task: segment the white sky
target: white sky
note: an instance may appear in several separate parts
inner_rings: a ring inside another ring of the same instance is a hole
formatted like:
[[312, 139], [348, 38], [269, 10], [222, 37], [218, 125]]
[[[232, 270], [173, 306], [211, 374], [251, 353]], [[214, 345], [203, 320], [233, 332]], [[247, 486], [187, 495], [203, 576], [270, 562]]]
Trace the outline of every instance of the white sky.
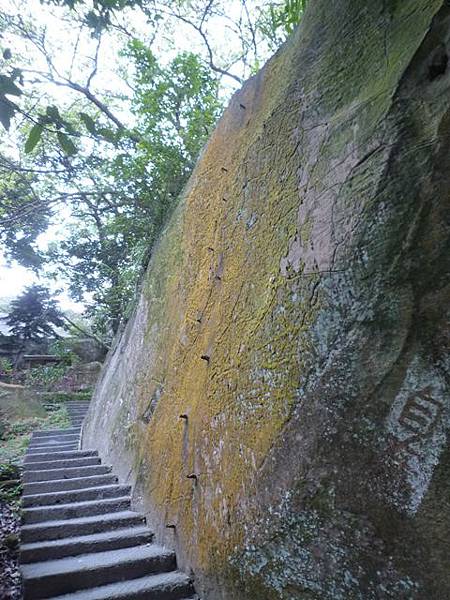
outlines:
[[[41, 280], [31, 271], [15, 263], [10, 266], [7, 265], [2, 254], [0, 252], [0, 299], [12, 299], [18, 295], [28, 286], [34, 283], [41, 283], [47, 286], [53, 291], [64, 287], [63, 283], [45, 281]], [[61, 292], [56, 297], [62, 309], [74, 311], [81, 314], [84, 309], [83, 305], [75, 302], [68, 296], [66, 292]]]
[[17, 296], [22, 291], [24, 287], [33, 283], [37, 280], [30, 271], [16, 264], [12, 267], [8, 267], [2, 257], [0, 259], [0, 298], [13, 297]]

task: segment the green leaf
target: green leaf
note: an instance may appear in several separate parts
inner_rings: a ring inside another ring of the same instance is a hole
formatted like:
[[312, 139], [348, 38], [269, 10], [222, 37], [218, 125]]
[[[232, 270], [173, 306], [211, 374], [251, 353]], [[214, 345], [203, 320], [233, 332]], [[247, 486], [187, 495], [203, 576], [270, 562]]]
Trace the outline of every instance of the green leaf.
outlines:
[[98, 134], [100, 134], [105, 140], [109, 142], [114, 143], [116, 142], [116, 136], [114, 131], [107, 128], [102, 128], [98, 129]]
[[76, 130], [69, 121], [61, 119], [61, 123], [64, 127], [66, 131], [66, 132], [72, 135], [77, 135], [77, 131]]
[[61, 119], [59, 111], [57, 107], [53, 105], [49, 105], [46, 109], [46, 113], [47, 115], [53, 122], [58, 123], [62, 120]]
[[96, 135], [97, 131], [96, 130], [96, 125], [94, 120], [87, 113], [81, 112], [79, 115], [86, 128], [91, 134]]
[[10, 101], [5, 97], [0, 95], [0, 121], [6, 130], [9, 130], [10, 124], [15, 112], [18, 107], [14, 103]]
[[86, 14], [85, 19], [87, 25], [93, 29], [95, 29], [98, 25], [99, 21], [99, 17], [91, 10]]
[[18, 96], [22, 95], [22, 91], [13, 82], [12, 78], [4, 75], [0, 75], [0, 93], [4, 95], [8, 94], [11, 95]]
[[57, 137], [60, 145], [63, 150], [68, 156], [72, 156], [78, 152], [77, 148], [73, 143], [69, 137], [67, 135], [60, 131], [57, 132]]
[[31, 153], [38, 143], [41, 137], [43, 129], [43, 125], [39, 123], [34, 125], [30, 132], [27, 140], [25, 146], [25, 153]]

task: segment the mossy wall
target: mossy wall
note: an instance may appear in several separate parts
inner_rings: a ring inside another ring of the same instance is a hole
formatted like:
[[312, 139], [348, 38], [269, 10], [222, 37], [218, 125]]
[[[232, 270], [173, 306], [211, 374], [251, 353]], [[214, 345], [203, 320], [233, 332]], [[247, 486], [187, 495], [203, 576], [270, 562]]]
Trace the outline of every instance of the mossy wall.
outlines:
[[450, 588], [450, 484], [447, 439], [449, 423], [449, 340], [450, 76], [446, 65], [450, 42], [450, 7], [441, 0], [342, 0], [313, 0], [296, 35], [233, 98], [200, 159], [183, 198], [153, 256], [134, 317], [109, 356], [95, 395], [84, 437], [84, 446], [97, 446], [136, 487], [136, 500], [149, 516], [160, 540], [177, 548], [181, 566], [194, 575], [200, 597], [206, 600], [273, 600], [413, 598], [444, 599]]

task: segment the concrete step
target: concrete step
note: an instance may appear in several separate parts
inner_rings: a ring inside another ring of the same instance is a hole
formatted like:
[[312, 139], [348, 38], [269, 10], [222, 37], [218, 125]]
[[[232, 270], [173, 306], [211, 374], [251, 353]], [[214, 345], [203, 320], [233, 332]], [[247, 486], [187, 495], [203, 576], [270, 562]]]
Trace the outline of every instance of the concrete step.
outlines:
[[52, 449], [56, 447], [61, 446], [75, 444], [79, 443], [80, 435], [73, 435], [69, 436], [65, 436], [65, 439], [43, 438], [38, 438], [34, 441], [31, 441], [28, 447], [28, 451], [36, 448], [42, 448], [44, 451], [48, 449]]
[[74, 427], [69, 428], [61, 429], [54, 429], [38, 431], [33, 432], [32, 439], [39, 437], [46, 437], [50, 436], [51, 437], [55, 435], [64, 434], [62, 435], [68, 434], [79, 433], [81, 428]]
[[72, 451], [79, 450], [79, 442], [77, 443], [63, 444], [63, 445], [51, 447], [51, 448], [44, 446], [35, 447], [27, 449], [27, 455], [47, 453], [47, 455], [53, 454], [55, 452], [68, 452]]
[[27, 450], [32, 449], [38, 447], [43, 447], [45, 450], [49, 448], [53, 448], [59, 446], [71, 444], [78, 443], [80, 439], [80, 434], [72, 434], [69, 436], [65, 436], [61, 439], [56, 439], [51, 437], [41, 438], [36, 438], [35, 440], [31, 440]]
[[145, 522], [145, 518], [140, 514], [130, 511], [125, 511], [106, 515], [102, 515], [55, 521], [49, 521], [37, 524], [23, 525], [21, 528], [21, 538], [23, 543], [27, 543], [60, 539], [71, 537], [75, 535], [86, 535], [126, 528], [141, 525]]
[[131, 492], [131, 486], [115, 484], [74, 490], [36, 494], [22, 497], [22, 506], [25, 508], [40, 506], [49, 506], [94, 500], [103, 500], [101, 499], [129, 496]]
[[181, 600], [191, 598], [194, 592], [192, 584], [190, 580], [185, 574], [178, 571], [147, 576], [126, 581], [119, 582], [61, 596], [54, 596], [51, 600]]
[[[98, 452], [93, 450], [74, 450], [72, 451], [52, 452], [50, 456], [52, 460], [55, 459], [55, 460], [75, 458], [79, 457], [98, 456]], [[41, 453], [35, 452], [25, 455], [23, 463], [25, 465], [34, 462], [41, 462], [49, 459], [49, 453], [45, 452]]]
[[27, 544], [22, 544], [20, 551], [20, 557], [22, 564], [60, 558], [82, 554], [111, 550], [152, 543], [153, 533], [148, 527], [137, 526], [129, 528], [82, 536], [70, 537], [65, 539], [46, 542], [39, 542]]
[[130, 510], [131, 504], [131, 498], [126, 496], [116, 498], [63, 504], [52, 506], [43, 506], [31, 508], [24, 508], [22, 511], [22, 523], [27, 524], [56, 520], [62, 520], [119, 512]]
[[108, 551], [24, 565], [22, 569], [26, 600], [48, 598], [57, 594], [63, 594], [120, 581], [125, 578], [130, 579], [142, 577], [151, 573], [173, 571], [176, 567], [175, 555], [172, 551], [155, 544], [150, 544], [121, 549]]
[[60, 434], [52, 436], [47, 436], [32, 438], [28, 447], [52, 445], [57, 445], [61, 443], [66, 443], [78, 441], [81, 433], [71, 433], [69, 434]]
[[23, 473], [23, 479], [24, 483], [55, 480], [78, 478], [93, 476], [98, 475], [103, 475], [111, 472], [112, 467], [107, 465], [91, 465], [93, 466], [88, 466], [69, 468], [41, 470], [28, 470]]
[[78, 444], [80, 440], [80, 436], [78, 435], [73, 437], [73, 439], [59, 440], [54, 440], [51, 438], [46, 438], [46, 442], [38, 439], [36, 441], [30, 442], [27, 451], [34, 450], [37, 448], [42, 448], [44, 451], [50, 449], [55, 449], [60, 446], [70, 446], [74, 444]]
[[79, 467], [97, 465], [101, 464], [101, 459], [97, 456], [88, 456], [88, 457], [54, 460], [48, 460], [39, 462], [37, 461], [25, 463], [23, 466], [25, 471], [32, 470], [43, 470], [54, 469]]
[[105, 475], [99, 475], [88, 477], [77, 478], [28, 483], [23, 485], [23, 496], [44, 493], [72, 490], [78, 490], [91, 487], [96, 487], [113, 484], [118, 482], [118, 478], [114, 475], [109, 474]]

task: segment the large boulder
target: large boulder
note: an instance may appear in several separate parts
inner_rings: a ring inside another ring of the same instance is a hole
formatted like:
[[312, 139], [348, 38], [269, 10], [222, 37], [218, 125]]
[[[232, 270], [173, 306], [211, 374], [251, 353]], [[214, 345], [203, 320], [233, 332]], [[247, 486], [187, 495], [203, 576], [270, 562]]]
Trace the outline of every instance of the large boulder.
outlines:
[[70, 388], [72, 391], [79, 390], [92, 390], [95, 386], [102, 368], [102, 363], [97, 361], [93, 361], [95, 362], [81, 363], [76, 364], [69, 368], [64, 377], [63, 388], [66, 382], [70, 382]]
[[0, 382], [0, 420], [14, 420], [32, 417], [41, 417], [46, 415], [45, 409], [37, 399], [34, 391], [21, 385], [11, 384]]
[[123, 478], [136, 484], [136, 498], [147, 513], [160, 540], [177, 547], [181, 566], [192, 571], [200, 596], [208, 600], [410, 599], [441, 600], [448, 597], [450, 586], [450, 492], [448, 432], [449, 422], [449, 346], [450, 72], [450, 6], [441, 0], [344, 0], [311, 2], [299, 30], [274, 58], [234, 96], [202, 156], [182, 200], [153, 255], [135, 315], [109, 355], [93, 401], [84, 437], [86, 447], [97, 446], [117, 466]]
[[92, 338], [83, 338], [73, 337], [73, 338], [64, 338], [64, 345], [78, 357], [82, 363], [101, 362], [104, 360], [106, 353], [106, 348], [94, 339]]

